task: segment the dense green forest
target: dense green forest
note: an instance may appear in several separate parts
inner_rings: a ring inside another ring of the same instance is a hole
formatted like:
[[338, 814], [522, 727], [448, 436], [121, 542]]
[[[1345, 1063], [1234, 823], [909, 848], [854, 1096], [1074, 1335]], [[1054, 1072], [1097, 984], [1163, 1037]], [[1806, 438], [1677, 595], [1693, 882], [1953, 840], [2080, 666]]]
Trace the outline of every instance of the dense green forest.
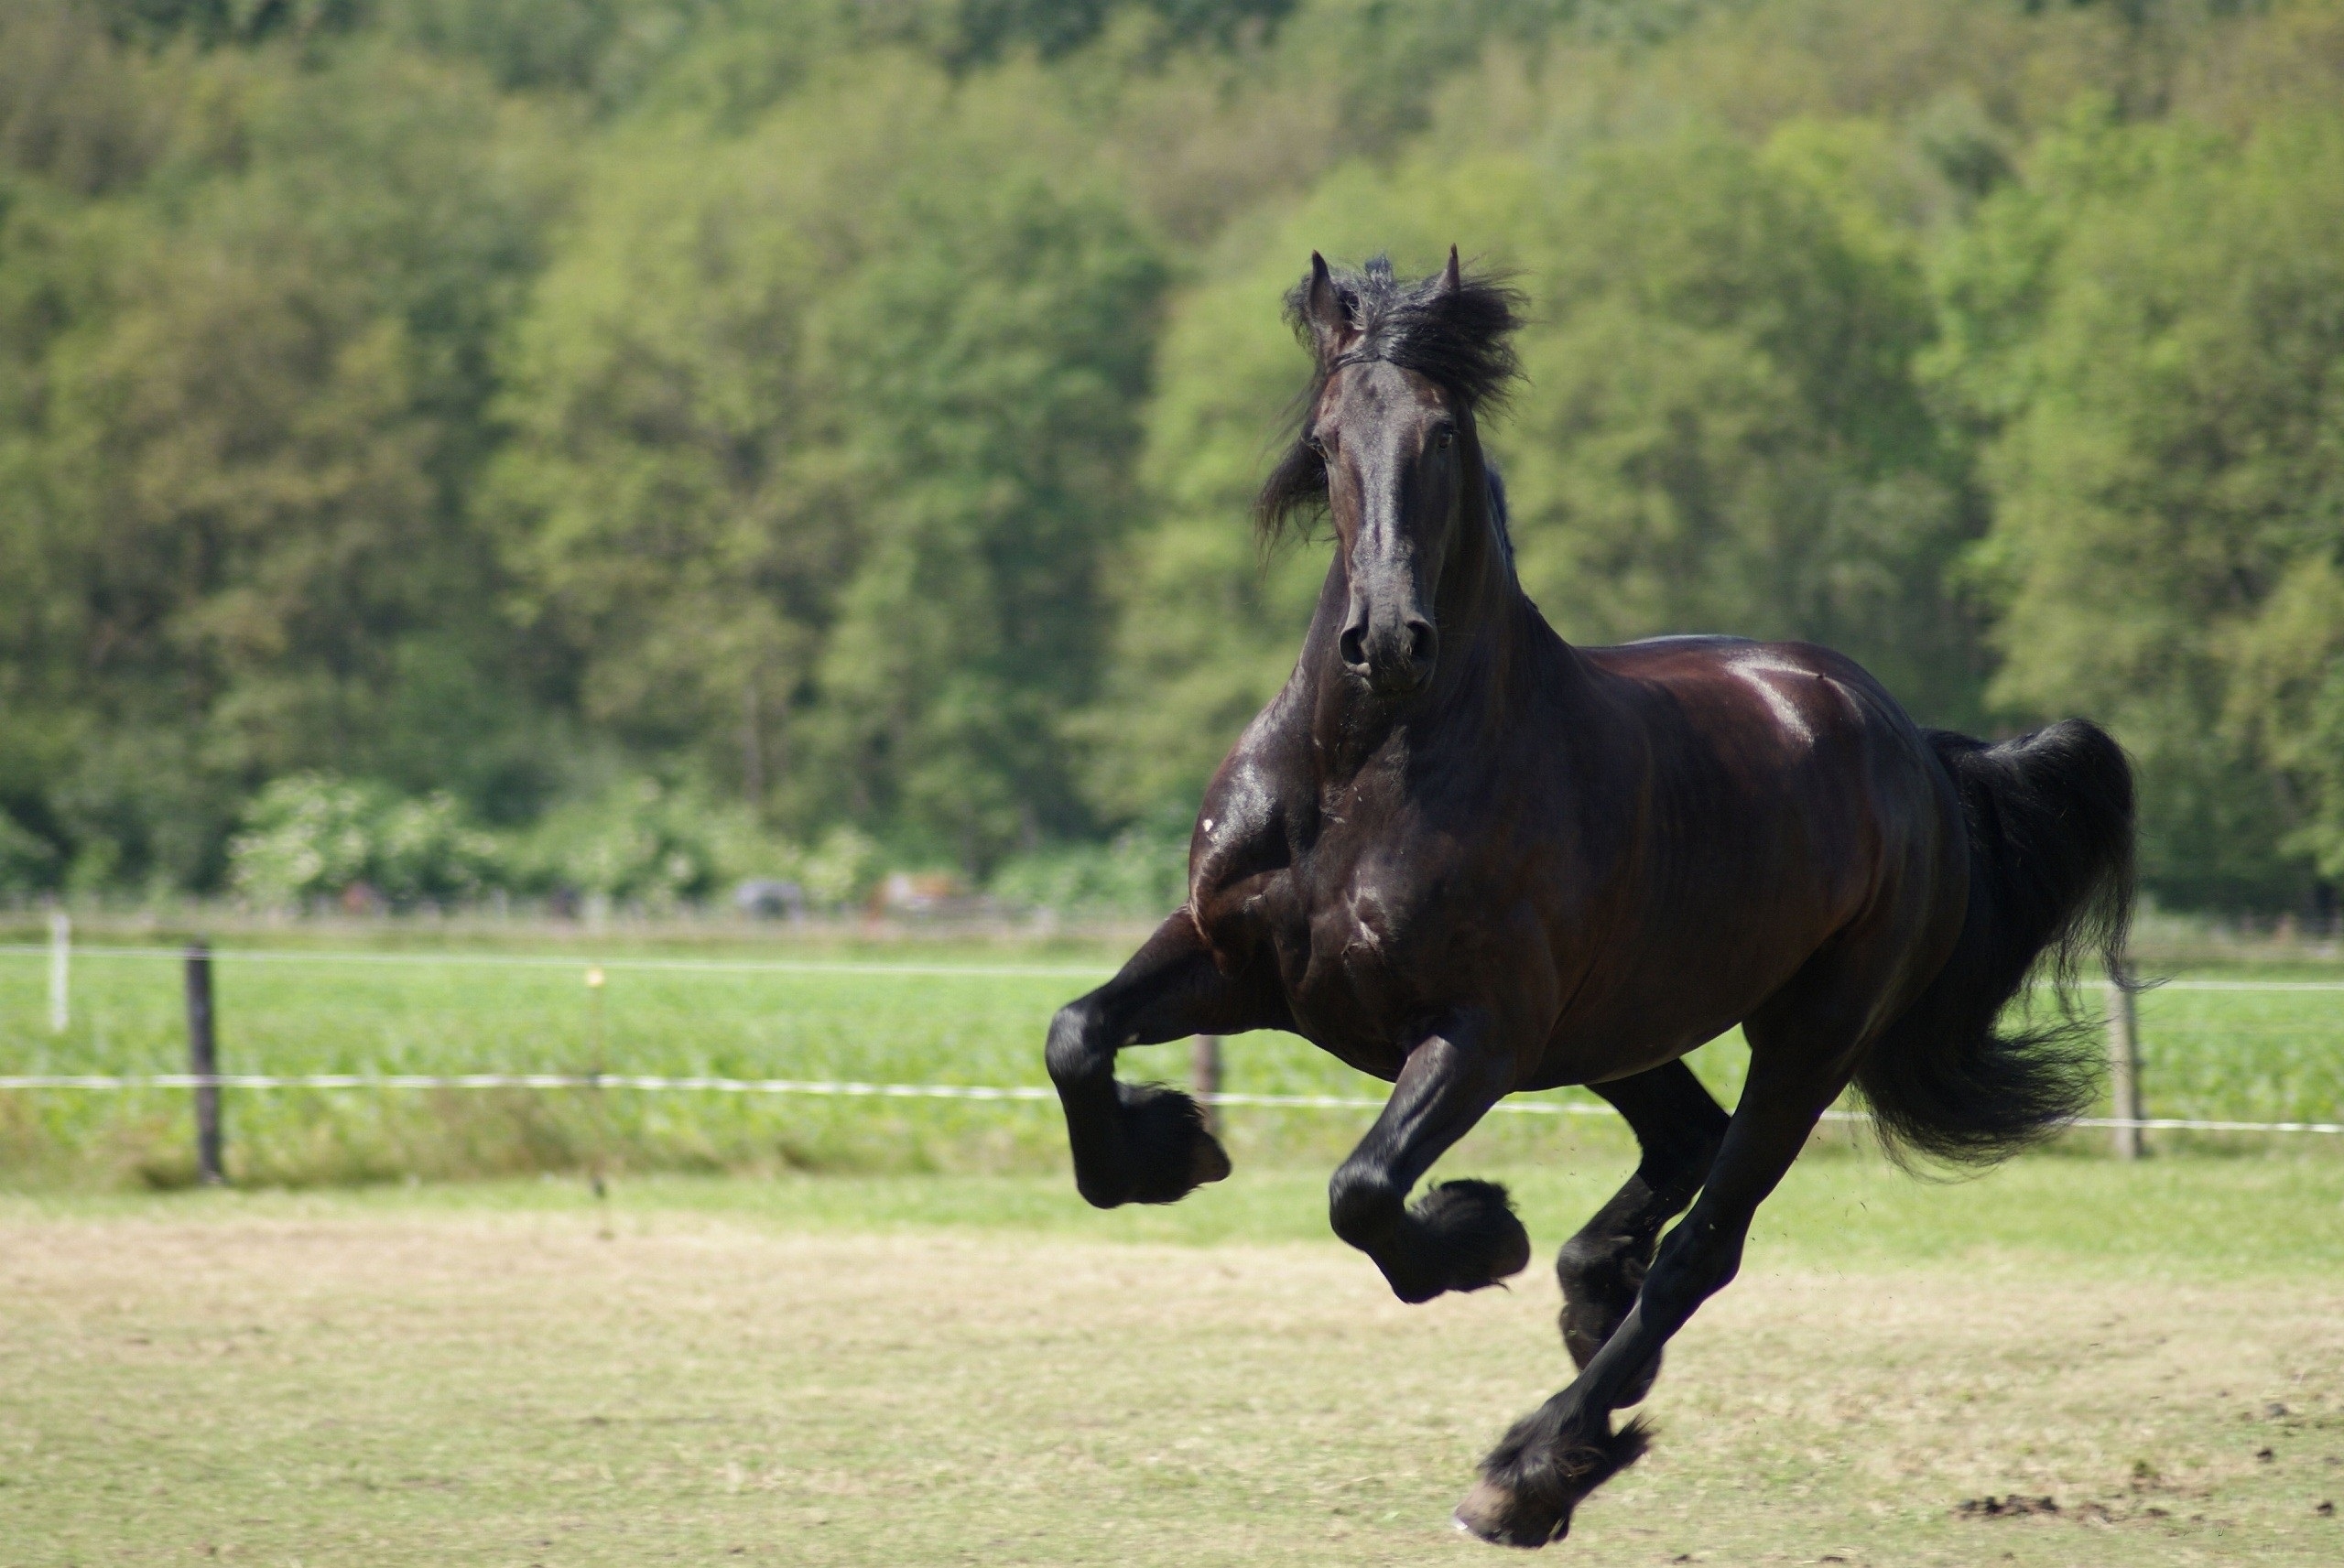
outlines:
[[1592, 643], [1687, 629], [1817, 638], [1863, 658], [1927, 721], [1998, 733], [2071, 712], [2108, 720], [2143, 765], [2149, 885], [2168, 907], [2322, 904], [2344, 868], [2344, 0], [0, 0], [0, 891], [316, 897], [361, 880], [398, 901], [560, 888], [645, 900], [704, 896], [738, 874], [786, 873], [838, 900], [881, 866], [947, 866], [1033, 897], [1159, 899], [1203, 777], [1291, 663], [1324, 546], [1257, 557], [1244, 512], [1305, 367], [1277, 306], [1312, 249], [1426, 268], [1451, 243], [1514, 274], [1532, 302], [1525, 387], [1497, 427], [1526, 585], [1565, 637]]

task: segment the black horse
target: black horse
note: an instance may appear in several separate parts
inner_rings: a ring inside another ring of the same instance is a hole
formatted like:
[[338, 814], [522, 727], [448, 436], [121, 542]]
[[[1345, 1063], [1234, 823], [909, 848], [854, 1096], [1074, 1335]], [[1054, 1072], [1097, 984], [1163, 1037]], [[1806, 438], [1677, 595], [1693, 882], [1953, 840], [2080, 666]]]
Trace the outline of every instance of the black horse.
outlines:
[[[1460, 275], [1455, 253], [1438, 276], [1402, 284], [1382, 259], [1338, 276], [1318, 256], [1287, 303], [1317, 357], [1296, 440], [1264, 487], [1258, 519], [1268, 532], [1323, 504], [1337, 545], [1296, 670], [1218, 770], [1191, 837], [1188, 899], [1108, 984], [1060, 1010], [1047, 1044], [1081, 1194], [1094, 1206], [1171, 1202], [1231, 1169], [1194, 1101], [1172, 1088], [1116, 1081], [1117, 1051], [1192, 1033], [1286, 1029], [1395, 1087], [1373, 1128], [1330, 1180], [1331, 1223], [1409, 1303], [1489, 1285], [1526, 1265], [1530, 1243], [1502, 1186], [1452, 1180], [1406, 1200], [1436, 1160], [1507, 1093], [1585, 1084], [1620, 1110], [1641, 1142], [1637, 1173], [1560, 1252], [1561, 1331], [1579, 1377], [1504, 1435], [1456, 1517], [1482, 1539], [1533, 1548], [1567, 1534], [1573, 1507], [1645, 1447], [1644, 1423], [1612, 1424], [1651, 1387], [1666, 1341], [1737, 1270], [1749, 1224], [1830, 1104], [1853, 1082], [1892, 1148], [1968, 1162], [1996, 1159], [2071, 1119], [2092, 1094], [2091, 1055], [2071, 1012], [2013, 1030], [2000, 1016], [2046, 955], [2064, 984], [2086, 950], [2117, 951], [2131, 905], [2133, 785], [2123, 752], [2100, 728], [2076, 719], [1999, 745], [1919, 728], [1860, 665], [1820, 646], [1699, 635], [1579, 649], [1557, 638], [1515, 580], [1501, 491], [1479, 445], [1476, 419], [1511, 384], [1517, 297], [1497, 281]], [[1729, 1117], [1679, 1058], [1739, 1022], [1753, 1053], [1743, 1095]]]

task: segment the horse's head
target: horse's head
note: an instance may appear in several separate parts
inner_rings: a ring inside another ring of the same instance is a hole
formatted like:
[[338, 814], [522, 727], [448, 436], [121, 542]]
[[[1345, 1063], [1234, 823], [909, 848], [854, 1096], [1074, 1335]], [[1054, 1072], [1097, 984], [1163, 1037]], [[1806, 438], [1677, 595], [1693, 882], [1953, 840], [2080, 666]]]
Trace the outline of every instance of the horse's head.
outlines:
[[1403, 697], [1429, 684], [1440, 655], [1439, 587], [1453, 558], [1474, 548], [1500, 549], [1475, 419], [1476, 409], [1501, 396], [1515, 371], [1507, 335], [1516, 323], [1515, 296], [1499, 282], [1464, 276], [1452, 248], [1446, 269], [1431, 277], [1403, 285], [1380, 256], [1357, 274], [1337, 274], [1315, 253], [1309, 276], [1288, 297], [1289, 314], [1315, 349], [1317, 366], [1294, 446], [1265, 484], [1257, 513], [1272, 534], [1296, 511], [1324, 504], [1330, 518], [1349, 582], [1349, 600], [1336, 644], [1344, 667], [1379, 694]]

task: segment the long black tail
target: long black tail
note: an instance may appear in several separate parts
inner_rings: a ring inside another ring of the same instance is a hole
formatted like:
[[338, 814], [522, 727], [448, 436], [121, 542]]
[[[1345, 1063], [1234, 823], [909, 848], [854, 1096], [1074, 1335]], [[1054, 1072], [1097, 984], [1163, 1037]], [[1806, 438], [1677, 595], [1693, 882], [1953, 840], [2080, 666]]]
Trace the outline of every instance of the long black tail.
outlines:
[[[2055, 1130], [2090, 1105], [2102, 1059], [2074, 1006], [2073, 989], [2080, 959], [2088, 953], [2121, 958], [2133, 893], [2134, 790], [2128, 759], [2109, 734], [2085, 720], [2070, 719], [1996, 746], [1950, 732], [1930, 731], [1927, 737], [1962, 799], [1970, 842], [1970, 895], [1964, 926], [1951, 958], [1914, 1005], [1886, 1031], [1858, 1070], [1856, 1081], [1892, 1153], [1915, 1152], [1958, 1163], [1988, 1164]], [[2000, 1027], [2002, 1013], [2040, 963], [2056, 984], [2057, 1000], [2041, 1017], [2025, 1009], [2018, 1027]]]

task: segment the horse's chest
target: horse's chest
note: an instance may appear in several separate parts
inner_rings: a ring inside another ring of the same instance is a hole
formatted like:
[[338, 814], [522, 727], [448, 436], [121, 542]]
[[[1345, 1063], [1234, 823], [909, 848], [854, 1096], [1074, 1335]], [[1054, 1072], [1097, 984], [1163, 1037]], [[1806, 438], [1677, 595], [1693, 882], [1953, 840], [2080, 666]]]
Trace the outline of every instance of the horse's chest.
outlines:
[[1293, 867], [1273, 938], [1294, 1019], [1306, 1035], [1356, 1067], [1386, 1077], [1394, 1075], [1424, 1017], [1443, 1001], [1439, 955], [1456, 921], [1444, 901], [1445, 878], [1404, 839], [1347, 850], [1333, 844]]

